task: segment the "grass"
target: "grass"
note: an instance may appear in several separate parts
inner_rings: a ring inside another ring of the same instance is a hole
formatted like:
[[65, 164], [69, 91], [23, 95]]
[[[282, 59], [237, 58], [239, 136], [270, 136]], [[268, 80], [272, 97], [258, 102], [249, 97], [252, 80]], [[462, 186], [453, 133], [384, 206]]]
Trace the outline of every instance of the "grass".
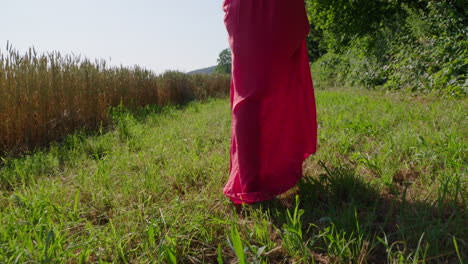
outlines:
[[246, 207], [238, 213], [221, 193], [228, 176], [230, 133], [230, 112], [228, 99], [212, 99], [183, 106], [149, 107], [133, 112], [120, 108], [113, 110], [114, 129], [91, 134], [76, 133], [47, 149], [19, 158], [5, 158], [0, 175], [0, 263], [233, 263], [452, 263], [468, 260], [467, 196], [467, 105], [465, 101], [361, 90], [335, 89], [317, 91], [319, 126], [319, 151], [304, 163], [304, 178], [296, 188], [273, 200]]

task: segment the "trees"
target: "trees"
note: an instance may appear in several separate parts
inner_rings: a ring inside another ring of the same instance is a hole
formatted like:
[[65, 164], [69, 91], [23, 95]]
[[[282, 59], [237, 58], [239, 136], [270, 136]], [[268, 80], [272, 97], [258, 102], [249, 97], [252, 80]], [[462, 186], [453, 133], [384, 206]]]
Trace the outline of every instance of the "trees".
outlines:
[[353, 38], [365, 35], [370, 34], [378, 28], [382, 26], [384, 22], [392, 17], [396, 13], [397, 1], [382, 1], [376, 0], [372, 1], [364, 0], [356, 0], [352, 1], [346, 0], [306, 0], [307, 6], [307, 11], [313, 28], [321, 33], [323, 37], [321, 45], [332, 51], [336, 52], [343, 51]]
[[403, 89], [426, 92], [433, 90], [445, 92], [451, 95], [462, 97], [468, 93], [466, 77], [468, 56], [467, 11], [463, 9], [463, 3], [467, 0], [372, 0], [306, 0], [308, 14], [312, 30], [309, 39], [309, 55], [314, 62], [313, 66], [317, 83], [328, 84], [343, 84], [373, 88], [380, 86], [390, 89]]
[[231, 53], [230, 49], [224, 49], [224, 50], [220, 52], [217, 62], [217, 65], [214, 71], [214, 73], [223, 74], [230, 74], [231, 72], [231, 66], [232, 62]]

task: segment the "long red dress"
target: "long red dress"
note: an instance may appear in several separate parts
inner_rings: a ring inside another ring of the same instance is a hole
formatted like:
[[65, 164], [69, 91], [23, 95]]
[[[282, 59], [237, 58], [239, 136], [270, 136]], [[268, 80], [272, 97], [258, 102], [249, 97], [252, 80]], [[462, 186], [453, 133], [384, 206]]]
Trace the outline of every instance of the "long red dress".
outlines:
[[309, 25], [305, 10], [304, 0], [225, 0], [223, 7], [225, 14], [225, 24], [229, 37], [229, 43], [232, 53], [232, 75], [230, 95], [232, 118], [232, 133], [230, 155], [230, 177], [224, 188], [224, 194], [237, 204], [250, 203], [271, 199], [293, 187], [302, 176], [302, 163], [311, 154], [315, 153], [317, 144], [317, 129], [315, 99], [305, 39], [309, 29]]

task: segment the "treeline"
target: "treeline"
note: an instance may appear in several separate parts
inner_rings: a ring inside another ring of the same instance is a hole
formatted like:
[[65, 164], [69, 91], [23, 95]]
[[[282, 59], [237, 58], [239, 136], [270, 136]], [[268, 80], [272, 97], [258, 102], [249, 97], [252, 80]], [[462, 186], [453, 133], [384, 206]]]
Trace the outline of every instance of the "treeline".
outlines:
[[33, 48], [23, 55], [9, 46], [6, 51], [0, 54], [0, 155], [20, 153], [38, 146], [46, 146], [52, 141], [57, 140], [76, 130], [95, 130], [111, 125], [110, 108], [122, 105], [129, 109], [135, 109], [150, 105], [182, 104], [191, 100], [217, 96], [225, 96], [229, 94], [229, 75], [191, 75], [171, 71], [158, 75], [146, 69], [138, 67], [109, 67], [104, 60], [91, 61], [85, 58], [52, 52], [38, 55]]
[[311, 31], [308, 41], [310, 58], [313, 62], [312, 69], [317, 86], [338, 85], [346, 85], [373, 88], [380, 87], [388, 89], [401, 89], [424, 92], [436, 91], [456, 97], [465, 97], [467, 93], [468, 51], [468, 2], [464, 0], [352, 0], [306, 0], [307, 10], [311, 25]]

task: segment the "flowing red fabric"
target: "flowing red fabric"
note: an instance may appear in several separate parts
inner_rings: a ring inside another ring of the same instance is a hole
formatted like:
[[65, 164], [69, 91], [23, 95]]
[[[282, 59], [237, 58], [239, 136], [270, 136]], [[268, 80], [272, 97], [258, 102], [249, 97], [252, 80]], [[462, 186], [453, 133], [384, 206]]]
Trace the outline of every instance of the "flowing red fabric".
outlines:
[[302, 176], [302, 163], [311, 154], [315, 153], [317, 144], [317, 129], [315, 99], [305, 39], [309, 29], [308, 21], [305, 10], [304, 0], [225, 0], [223, 7], [225, 14], [224, 22], [229, 36], [229, 43], [232, 54], [232, 74], [230, 96], [232, 119], [232, 133], [230, 153], [230, 176], [223, 193], [236, 204], [251, 203], [270, 199], [292, 188]]

